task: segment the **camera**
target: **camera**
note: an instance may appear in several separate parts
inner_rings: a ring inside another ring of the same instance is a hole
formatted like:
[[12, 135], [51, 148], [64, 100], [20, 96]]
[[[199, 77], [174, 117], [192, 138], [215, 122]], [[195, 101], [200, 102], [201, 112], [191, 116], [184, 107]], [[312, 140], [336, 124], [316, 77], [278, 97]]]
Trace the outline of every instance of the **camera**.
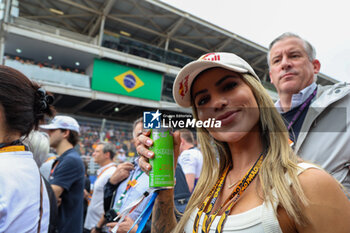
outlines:
[[119, 217], [115, 220], [114, 220], [118, 215], [114, 209], [111, 209], [107, 211], [104, 216], [107, 222], [117, 222], [119, 221]]

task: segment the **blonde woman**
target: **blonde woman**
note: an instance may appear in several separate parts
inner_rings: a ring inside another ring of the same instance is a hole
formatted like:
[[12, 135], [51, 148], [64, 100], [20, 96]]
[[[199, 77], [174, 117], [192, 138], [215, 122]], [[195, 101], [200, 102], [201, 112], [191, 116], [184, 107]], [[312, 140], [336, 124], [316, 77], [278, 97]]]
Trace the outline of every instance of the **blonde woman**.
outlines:
[[[192, 107], [195, 118], [202, 121], [211, 118], [221, 121], [221, 128], [198, 128], [198, 137], [203, 155], [203, 169], [195, 190], [179, 223], [176, 222], [174, 212], [173, 189], [160, 191], [153, 210], [152, 232], [238, 232], [242, 233], [279, 232], [287, 233], [292, 232], [331, 232], [346, 233], [350, 232], [350, 203], [339, 184], [326, 172], [314, 165], [300, 161], [289, 146], [287, 130], [271, 99], [261, 84], [258, 77], [248, 63], [236, 55], [228, 53], [210, 53], [185, 66], [178, 75], [174, 83], [173, 92], [176, 102], [183, 107]], [[138, 138], [142, 143], [137, 149], [143, 156], [139, 164], [147, 171], [152, 169], [147, 160], [155, 155], [147, 149], [153, 142], [148, 138], [149, 133], [145, 133]], [[175, 159], [178, 155], [179, 135], [174, 133]], [[219, 163], [215, 160], [218, 155]], [[216, 148], [212, 147], [214, 141]]]

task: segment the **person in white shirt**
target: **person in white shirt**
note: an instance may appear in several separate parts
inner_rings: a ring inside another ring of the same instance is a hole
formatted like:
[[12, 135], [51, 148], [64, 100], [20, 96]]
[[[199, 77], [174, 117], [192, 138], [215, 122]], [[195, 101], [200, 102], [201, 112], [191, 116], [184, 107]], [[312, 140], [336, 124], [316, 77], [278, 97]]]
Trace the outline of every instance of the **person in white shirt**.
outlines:
[[97, 224], [104, 213], [103, 203], [103, 199], [104, 187], [108, 180], [115, 171], [116, 169], [116, 165], [113, 161], [116, 151], [116, 147], [110, 143], [101, 142], [97, 145], [93, 154], [92, 155], [96, 164], [101, 165], [97, 172], [97, 178], [94, 184], [93, 191], [90, 203], [88, 207], [87, 213], [84, 226], [84, 231], [89, 232], [94, 229]]
[[186, 129], [181, 129], [180, 132], [181, 143], [180, 146], [180, 155], [178, 161], [180, 164], [184, 172], [189, 189], [190, 192], [192, 192], [199, 178], [201, 172], [203, 161], [203, 157], [201, 151], [197, 148], [195, 146], [195, 140], [193, 134], [190, 130]]
[[29, 233], [46, 233], [49, 229], [49, 221], [50, 207], [47, 190], [43, 179], [40, 175], [39, 169], [33, 158], [33, 154], [23, 142], [23, 137], [27, 137], [33, 129], [37, 128], [40, 121], [43, 120], [45, 115], [53, 116], [54, 110], [50, 105], [53, 103], [53, 96], [47, 94], [45, 90], [18, 71], [9, 67], [0, 65], [0, 233], [24, 232]]

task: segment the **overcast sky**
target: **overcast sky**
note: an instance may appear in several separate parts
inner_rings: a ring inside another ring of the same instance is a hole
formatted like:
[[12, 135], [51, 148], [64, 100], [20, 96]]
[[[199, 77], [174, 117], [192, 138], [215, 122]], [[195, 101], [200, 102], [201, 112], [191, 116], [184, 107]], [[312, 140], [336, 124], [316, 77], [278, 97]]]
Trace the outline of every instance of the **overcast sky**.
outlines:
[[173, 6], [241, 36], [265, 47], [276, 37], [284, 32], [289, 31], [298, 34], [306, 39], [315, 46], [317, 53], [317, 57], [321, 63], [321, 72], [337, 80], [350, 82], [350, 22], [349, 3], [345, 0], [293, 0], [295, 1], [285, 0], [162, 0]]

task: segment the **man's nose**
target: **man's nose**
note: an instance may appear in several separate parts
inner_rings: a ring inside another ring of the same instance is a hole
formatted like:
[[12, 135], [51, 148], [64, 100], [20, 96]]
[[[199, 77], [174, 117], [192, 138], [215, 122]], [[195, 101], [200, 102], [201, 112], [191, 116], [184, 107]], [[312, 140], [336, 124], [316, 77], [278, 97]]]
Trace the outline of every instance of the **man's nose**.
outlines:
[[291, 60], [286, 56], [285, 55], [282, 59], [281, 63], [282, 69], [289, 69], [292, 65]]

